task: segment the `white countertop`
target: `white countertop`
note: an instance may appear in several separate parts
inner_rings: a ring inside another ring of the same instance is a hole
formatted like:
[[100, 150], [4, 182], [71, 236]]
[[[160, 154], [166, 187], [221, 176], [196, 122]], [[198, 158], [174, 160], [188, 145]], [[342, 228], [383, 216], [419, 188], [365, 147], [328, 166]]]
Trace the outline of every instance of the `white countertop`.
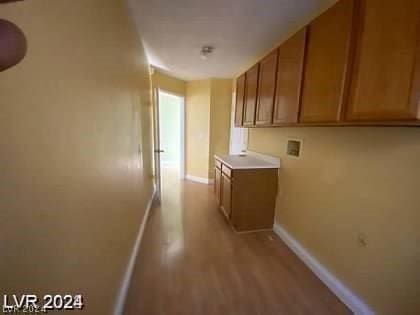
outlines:
[[232, 169], [276, 169], [280, 168], [280, 160], [276, 158], [252, 152], [247, 152], [247, 155], [243, 156], [237, 155], [215, 155], [214, 157], [222, 162]]

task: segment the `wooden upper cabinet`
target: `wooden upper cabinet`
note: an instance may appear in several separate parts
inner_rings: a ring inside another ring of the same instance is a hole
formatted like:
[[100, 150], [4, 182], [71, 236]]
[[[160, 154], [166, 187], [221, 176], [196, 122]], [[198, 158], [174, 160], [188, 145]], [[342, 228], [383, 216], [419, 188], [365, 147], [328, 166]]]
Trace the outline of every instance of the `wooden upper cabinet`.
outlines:
[[275, 95], [276, 81], [277, 63], [278, 56], [277, 55], [277, 49], [263, 59], [260, 63], [260, 69], [258, 91], [257, 103], [256, 118], [255, 125], [268, 125], [272, 124], [273, 112], [274, 101]]
[[308, 28], [308, 39], [305, 60], [304, 78], [301, 104], [302, 102], [300, 121], [306, 123], [335, 122], [340, 120], [342, 107], [344, 100], [345, 92], [348, 87], [348, 64], [350, 59], [351, 45], [353, 32], [355, 12], [355, 0], [340, 0], [339, 2], [313, 21]]
[[235, 112], [235, 116], [234, 123], [236, 127], [241, 127], [243, 124], [243, 112], [244, 106], [245, 86], [245, 74], [244, 74], [237, 78], [236, 83], [236, 95]]
[[301, 90], [303, 69], [304, 56], [306, 39], [306, 29], [303, 29], [297, 33], [281, 45], [278, 50], [278, 62], [277, 79], [275, 103], [273, 119], [274, 124], [291, 123], [297, 123], [299, 114]]
[[355, 55], [349, 101], [345, 117], [348, 121], [407, 120], [418, 118], [420, 95], [420, 0], [361, 0], [356, 45]]
[[258, 81], [259, 73], [259, 64], [257, 64], [246, 72], [245, 89], [245, 100], [244, 104], [243, 125], [246, 126], [250, 126], [255, 125], [256, 104], [257, 102]]

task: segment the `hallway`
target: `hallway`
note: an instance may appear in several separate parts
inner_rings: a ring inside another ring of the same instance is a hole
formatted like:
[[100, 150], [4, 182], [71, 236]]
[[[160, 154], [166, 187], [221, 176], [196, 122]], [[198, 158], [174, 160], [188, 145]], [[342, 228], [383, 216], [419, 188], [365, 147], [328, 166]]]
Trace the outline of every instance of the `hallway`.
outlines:
[[211, 186], [179, 180], [175, 168], [163, 170], [163, 197], [162, 204], [153, 208], [147, 224], [131, 286], [125, 310], [125, 315], [170, 315], [175, 314], [196, 315], [218, 314], [228, 315], [287, 314], [352, 314], [286, 246], [273, 232], [265, 232], [235, 235], [217, 210]]

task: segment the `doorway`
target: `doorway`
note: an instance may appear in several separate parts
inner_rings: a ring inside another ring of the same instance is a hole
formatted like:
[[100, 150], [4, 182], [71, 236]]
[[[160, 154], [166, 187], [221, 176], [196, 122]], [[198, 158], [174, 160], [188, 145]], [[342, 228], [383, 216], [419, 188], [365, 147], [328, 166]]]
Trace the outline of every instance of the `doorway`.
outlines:
[[159, 179], [159, 188], [164, 191], [180, 182], [184, 177], [185, 170], [184, 164], [185, 155], [184, 144], [184, 120], [185, 114], [184, 97], [177, 95], [158, 89], [157, 106], [157, 112], [159, 145], [158, 156], [160, 166]]

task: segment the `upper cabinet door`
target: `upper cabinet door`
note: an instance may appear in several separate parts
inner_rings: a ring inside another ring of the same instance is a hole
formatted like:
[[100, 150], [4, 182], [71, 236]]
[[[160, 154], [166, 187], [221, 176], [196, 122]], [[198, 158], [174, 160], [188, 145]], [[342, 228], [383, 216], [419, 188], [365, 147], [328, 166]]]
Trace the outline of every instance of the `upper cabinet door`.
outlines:
[[349, 101], [345, 117], [349, 121], [405, 120], [416, 119], [418, 114], [420, 91], [420, 0], [361, 0], [354, 65]]
[[306, 39], [306, 29], [302, 29], [279, 47], [278, 54], [278, 65], [277, 78], [276, 95], [273, 120], [274, 124], [291, 123], [297, 123], [299, 114], [302, 80], [304, 56]]
[[234, 123], [236, 127], [241, 127], [243, 124], [243, 112], [244, 106], [245, 86], [245, 74], [244, 74], [237, 78], [236, 85], [236, 95], [235, 114], [235, 118]]
[[250, 126], [255, 125], [256, 102], [257, 102], [258, 79], [259, 75], [259, 64], [257, 64], [246, 72], [245, 95], [245, 100], [243, 120], [243, 126]]
[[350, 57], [350, 50], [353, 32], [355, 8], [355, 0], [340, 0], [339, 2], [316, 19], [308, 26], [308, 38], [302, 96], [302, 106], [301, 110], [300, 121], [305, 123], [332, 122], [340, 121], [342, 107], [344, 100], [345, 92], [348, 87], [348, 64]]
[[277, 50], [275, 50], [266, 57], [260, 62], [260, 69], [259, 80], [258, 95], [256, 115], [256, 125], [268, 125], [272, 124], [273, 110], [274, 101], [276, 84], [277, 60]]

